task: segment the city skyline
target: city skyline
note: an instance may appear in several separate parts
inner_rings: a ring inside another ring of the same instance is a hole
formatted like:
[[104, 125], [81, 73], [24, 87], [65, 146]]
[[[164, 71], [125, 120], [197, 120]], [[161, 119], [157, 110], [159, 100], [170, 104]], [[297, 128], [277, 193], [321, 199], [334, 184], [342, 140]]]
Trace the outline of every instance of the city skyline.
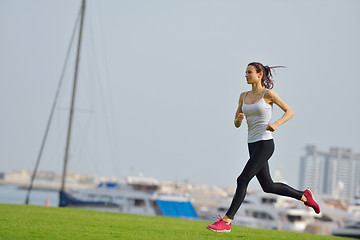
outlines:
[[317, 194], [339, 198], [355, 199], [353, 198], [360, 195], [360, 153], [353, 152], [352, 149], [330, 147], [329, 151], [319, 150], [316, 146], [312, 145], [306, 147], [306, 152], [302, 158], [301, 157], [300, 177], [299, 181], [302, 188], [311, 187]]
[[[356, 153], [351, 148], [332, 147], [327, 151], [321, 150], [315, 145], [307, 145], [304, 152], [300, 158], [300, 166], [298, 174], [299, 178], [299, 186], [304, 189], [310, 186], [316, 192], [321, 195], [328, 195], [334, 197], [340, 197], [352, 199], [355, 195], [360, 193], [360, 153]], [[106, 181], [121, 181], [129, 177], [142, 177], [157, 180], [155, 177], [145, 176], [141, 171], [138, 174], [120, 177], [107, 175], [100, 176], [71, 171], [66, 174], [70, 177], [88, 177], [88, 180], [92, 180], [103, 181], [107, 179]], [[52, 171], [42, 170], [37, 173], [35, 181], [36, 180], [52, 177], [53, 180], [61, 180], [62, 172], [58, 171]], [[21, 174], [24, 178], [26, 174], [30, 181], [30, 179], [34, 169], [14, 169], [9, 171], [0, 171], [1, 175], [3, 179], [7, 174]], [[276, 169], [273, 175], [274, 181], [286, 181], [283, 177], [282, 169]], [[340, 165], [340, 161], [348, 160], [353, 161], [353, 165], [345, 164], [345, 167]], [[191, 183], [186, 179], [178, 181], [182, 183], [196, 184], [196, 182]], [[339, 178], [339, 166], [342, 170]], [[163, 179], [161, 181], [169, 181]], [[254, 189], [259, 190], [259, 188]]]

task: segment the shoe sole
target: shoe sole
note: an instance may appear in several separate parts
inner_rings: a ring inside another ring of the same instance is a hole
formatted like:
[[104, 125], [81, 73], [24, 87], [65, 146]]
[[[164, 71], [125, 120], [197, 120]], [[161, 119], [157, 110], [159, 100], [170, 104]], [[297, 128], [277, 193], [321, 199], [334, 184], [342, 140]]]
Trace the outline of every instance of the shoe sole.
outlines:
[[[318, 202], [317, 202], [311, 189], [309, 188], [308, 187], [307, 191], [308, 189], [311, 194], [311, 196], [315, 203], [319, 206]], [[319, 213], [316, 214], [319, 214], [320, 212], [320, 206], [319, 208]]]
[[231, 228], [230, 230], [218, 230], [212, 229], [207, 226], [206, 227], [206, 228], [212, 231], [217, 232], [223, 232], [230, 233], [231, 232]]

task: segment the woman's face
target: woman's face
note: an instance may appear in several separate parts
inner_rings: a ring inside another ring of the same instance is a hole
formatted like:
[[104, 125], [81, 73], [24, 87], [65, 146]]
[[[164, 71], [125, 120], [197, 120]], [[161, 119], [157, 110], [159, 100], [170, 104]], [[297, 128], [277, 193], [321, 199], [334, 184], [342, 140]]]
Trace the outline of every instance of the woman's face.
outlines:
[[248, 84], [253, 84], [261, 81], [262, 76], [262, 72], [258, 73], [256, 72], [256, 68], [254, 66], [250, 65], [248, 65], [246, 70], [246, 74], [245, 76]]

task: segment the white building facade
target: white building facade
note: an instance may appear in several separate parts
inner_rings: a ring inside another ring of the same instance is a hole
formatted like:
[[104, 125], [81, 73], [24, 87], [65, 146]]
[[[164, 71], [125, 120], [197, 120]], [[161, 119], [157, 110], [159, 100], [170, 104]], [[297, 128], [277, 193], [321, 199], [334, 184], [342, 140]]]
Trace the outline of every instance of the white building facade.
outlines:
[[351, 149], [337, 148], [331, 148], [329, 152], [319, 151], [316, 146], [312, 145], [306, 147], [306, 151], [305, 155], [301, 157], [300, 172], [300, 179], [299, 181], [301, 189], [309, 187], [317, 194], [322, 195], [327, 195], [344, 198], [353, 199], [355, 195], [360, 194], [360, 154], [354, 153]]

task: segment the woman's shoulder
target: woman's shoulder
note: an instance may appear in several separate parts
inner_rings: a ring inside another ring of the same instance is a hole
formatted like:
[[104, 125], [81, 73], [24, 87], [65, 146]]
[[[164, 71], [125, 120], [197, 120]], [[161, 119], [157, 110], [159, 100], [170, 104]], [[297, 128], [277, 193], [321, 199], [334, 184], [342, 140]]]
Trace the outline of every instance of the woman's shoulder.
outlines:
[[279, 95], [273, 90], [271, 89], [267, 89], [265, 94], [264, 97], [266, 100], [267, 98], [270, 103], [272, 102], [275, 102], [277, 98], [278, 99], [279, 99]]
[[266, 89], [265, 95], [263, 96], [268, 97], [270, 98], [275, 96], [278, 95], [274, 90], [270, 89]]
[[248, 91], [243, 91], [245, 92], [241, 92], [240, 96], [245, 96], [243, 95], [247, 94]]
[[245, 95], [247, 92], [246, 90], [245, 92], [241, 92], [239, 99], [239, 103], [242, 103]]
[[247, 92], [246, 90], [245, 92], [241, 92], [240, 95], [239, 99], [243, 99], [243, 98]]
[[240, 99], [243, 99], [244, 97], [249, 91], [243, 91], [245, 92], [241, 92], [240, 97]]

